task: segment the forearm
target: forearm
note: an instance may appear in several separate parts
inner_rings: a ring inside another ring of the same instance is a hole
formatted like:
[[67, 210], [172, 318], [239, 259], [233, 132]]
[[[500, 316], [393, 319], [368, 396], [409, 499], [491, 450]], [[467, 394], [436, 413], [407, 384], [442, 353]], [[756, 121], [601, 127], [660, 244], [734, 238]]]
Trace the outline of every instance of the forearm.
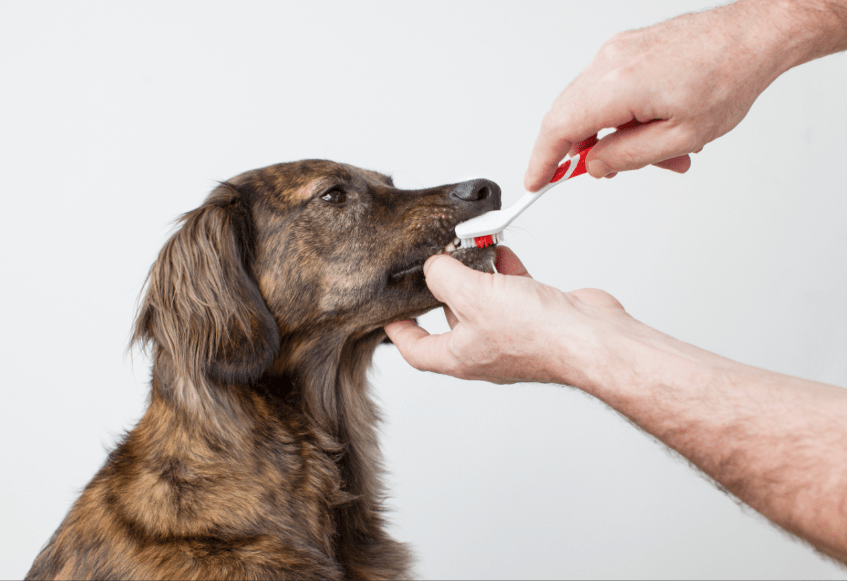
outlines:
[[821, 57], [847, 49], [847, 0], [744, 0], [738, 4], [742, 7], [750, 6], [769, 15], [766, 25], [777, 31], [777, 35], [772, 33], [769, 48], [784, 72], [790, 68]]
[[745, 72], [749, 83], [762, 84], [755, 89], [760, 92], [780, 75], [791, 68], [818, 58], [847, 49], [847, 0], [741, 0], [705, 13], [680, 17], [680, 26], [693, 26], [701, 18], [711, 20], [710, 27], [721, 38], [712, 40], [721, 46], [721, 50], [731, 64], [724, 69], [724, 74], [731, 74], [732, 69], [743, 69], [744, 64], [754, 64], [754, 68]]
[[409, 363], [419, 369], [501, 383], [536, 381], [573, 385], [602, 400], [688, 459], [732, 493], [780, 526], [814, 544], [820, 550], [847, 563], [847, 389], [794, 378], [740, 364], [669, 337], [631, 318], [615, 298], [598, 289], [583, 289], [565, 293], [531, 279], [517, 257], [505, 247], [498, 250], [498, 270], [506, 274], [489, 275], [469, 269], [450, 256], [438, 255], [423, 265], [427, 283], [434, 296], [446, 304], [451, 332], [433, 336], [410, 320], [387, 325], [386, 332]]
[[630, 319], [621, 320], [616, 333], [605, 332], [592, 343], [606, 353], [605, 362], [596, 361], [582, 388], [610, 405], [689, 460], [740, 499], [783, 528], [811, 542], [818, 549], [847, 563], [847, 390], [817, 382], [799, 379], [739, 364], [663, 335]]

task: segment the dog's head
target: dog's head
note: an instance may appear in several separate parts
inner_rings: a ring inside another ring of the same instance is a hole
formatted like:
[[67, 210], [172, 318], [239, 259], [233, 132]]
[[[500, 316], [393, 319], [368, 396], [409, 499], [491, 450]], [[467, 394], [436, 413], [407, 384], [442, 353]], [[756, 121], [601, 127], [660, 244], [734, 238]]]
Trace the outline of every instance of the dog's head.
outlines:
[[[455, 225], [500, 206], [500, 188], [489, 180], [476, 180], [421, 190], [398, 190], [386, 175], [324, 160], [310, 160], [271, 166], [243, 174], [218, 186], [201, 207], [183, 216], [180, 229], [168, 241], [151, 270], [133, 338], [153, 344], [156, 353], [169, 355], [173, 365], [189, 379], [204, 377], [224, 383], [250, 382], [258, 378], [277, 357], [281, 338], [307, 335], [313, 342], [329, 336], [357, 337], [383, 333], [382, 326], [396, 319], [415, 317], [439, 305], [424, 283], [422, 268], [427, 257], [444, 250], [455, 238]], [[491, 272], [493, 268], [495, 248], [457, 250], [452, 255], [472, 268]]]

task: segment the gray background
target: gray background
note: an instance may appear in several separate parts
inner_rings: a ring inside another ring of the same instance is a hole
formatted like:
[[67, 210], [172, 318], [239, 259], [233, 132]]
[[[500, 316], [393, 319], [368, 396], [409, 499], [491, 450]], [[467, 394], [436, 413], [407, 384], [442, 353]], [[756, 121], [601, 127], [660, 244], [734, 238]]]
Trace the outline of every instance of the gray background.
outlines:
[[[542, 117], [552, 101], [613, 33], [711, 5], [705, 1], [666, 2], [426, 3], [116, 3], [10, 2], [0, 5], [0, 166], [3, 188], [0, 234], [3, 255], [0, 435], [3, 472], [0, 499], [0, 578], [21, 577], [120, 434], [140, 418], [146, 397], [149, 361], [124, 355], [137, 296], [176, 215], [198, 206], [217, 181], [271, 163], [313, 157], [329, 158], [391, 173], [400, 187], [416, 188], [485, 176], [501, 184], [506, 206], [520, 197], [526, 162]], [[844, 578], [846, 572], [728, 498], [677, 457], [594, 400], [569, 388], [533, 385], [495, 386], [416, 372], [387, 346], [376, 355], [373, 384], [386, 418], [382, 441], [388, 465], [394, 535], [414, 546], [422, 577], [485, 578], [653, 577], [658, 578]], [[507, 239], [536, 278], [565, 290], [594, 286], [611, 292], [637, 318], [671, 335], [745, 363], [842, 386], [847, 384], [847, 200], [844, 181], [847, 86], [847, 56], [837, 55], [790, 71], [765, 92], [739, 127], [695, 156], [692, 170], [684, 177], [654, 168], [599, 181], [581, 177], [548, 194], [507, 231]], [[440, 311], [422, 319], [433, 333], [447, 328]]]

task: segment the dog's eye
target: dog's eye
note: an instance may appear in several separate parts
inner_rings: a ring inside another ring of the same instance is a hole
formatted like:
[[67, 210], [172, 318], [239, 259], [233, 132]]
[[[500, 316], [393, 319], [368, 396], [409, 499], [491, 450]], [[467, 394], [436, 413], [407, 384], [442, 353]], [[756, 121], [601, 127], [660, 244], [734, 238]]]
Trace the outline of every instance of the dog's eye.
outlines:
[[331, 203], [339, 204], [346, 201], [346, 193], [339, 188], [334, 188], [324, 193], [321, 197], [321, 200]]

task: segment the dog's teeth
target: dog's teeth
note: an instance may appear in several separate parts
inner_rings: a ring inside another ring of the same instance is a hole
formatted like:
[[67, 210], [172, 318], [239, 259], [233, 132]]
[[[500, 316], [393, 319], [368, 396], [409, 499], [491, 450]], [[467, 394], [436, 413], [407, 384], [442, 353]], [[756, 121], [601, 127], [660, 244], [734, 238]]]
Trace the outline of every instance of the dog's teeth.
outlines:
[[443, 252], [450, 253], [451, 253], [457, 250], [457, 246], [454, 242], [450, 242], [443, 250]]
[[461, 239], [458, 237], [456, 237], [453, 242], [454, 246], [458, 247], [461, 243]]

